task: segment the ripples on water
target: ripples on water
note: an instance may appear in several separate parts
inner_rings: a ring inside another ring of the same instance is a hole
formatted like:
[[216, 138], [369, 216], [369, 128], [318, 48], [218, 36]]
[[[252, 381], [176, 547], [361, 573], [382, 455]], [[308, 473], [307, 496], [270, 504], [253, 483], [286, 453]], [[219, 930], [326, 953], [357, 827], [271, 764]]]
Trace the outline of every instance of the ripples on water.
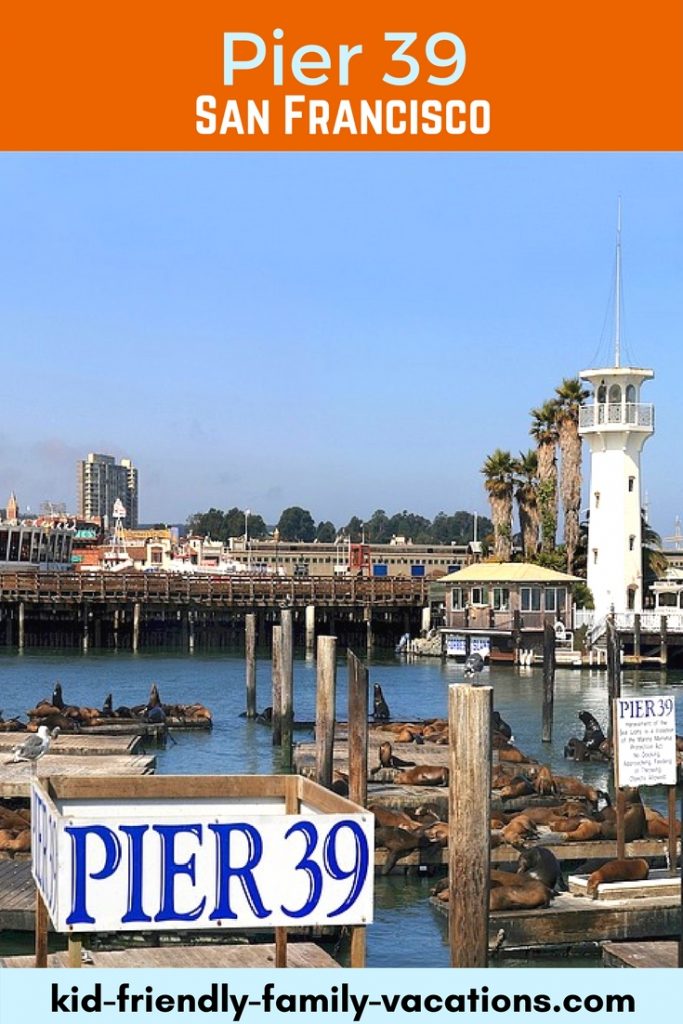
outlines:
[[[213, 711], [215, 726], [211, 732], [174, 733], [175, 741], [156, 753], [159, 774], [269, 773], [279, 768], [269, 729], [239, 717], [245, 706], [245, 667], [240, 653], [174, 655], [115, 653], [79, 655], [32, 652], [0, 656], [0, 703], [4, 716], [22, 715], [41, 698], [50, 696], [55, 682], [61, 681], [66, 702], [100, 707], [109, 691], [113, 693], [114, 706], [143, 703], [153, 682], [157, 683], [164, 703], [202, 702]], [[564, 773], [581, 772], [586, 780], [607, 789], [609, 772], [606, 766], [591, 764], [580, 766], [565, 761], [562, 754], [566, 739], [583, 731], [576, 714], [585, 707], [607, 728], [606, 673], [557, 669], [553, 744], [541, 744], [542, 671], [498, 666], [484, 672], [480, 681], [494, 686], [494, 706], [512, 726], [516, 742], [525, 752]], [[377, 880], [376, 919], [368, 934], [368, 966], [448, 966], [446, 922], [427, 905], [431, 879], [395, 876]], [[448, 684], [462, 681], [462, 667], [453, 662], [425, 659], [418, 661], [377, 661], [370, 664], [370, 683], [379, 682], [395, 720], [445, 716]], [[683, 673], [624, 672], [624, 693], [677, 693], [677, 732], [683, 732]], [[295, 716], [310, 721], [315, 715], [315, 665], [312, 659], [295, 661]], [[258, 709], [270, 704], [270, 663], [265, 657], [257, 665]], [[338, 670], [337, 710], [339, 719], [346, 719], [346, 670], [342, 661]], [[661, 810], [666, 810], [665, 791], [652, 790], [649, 801]]]

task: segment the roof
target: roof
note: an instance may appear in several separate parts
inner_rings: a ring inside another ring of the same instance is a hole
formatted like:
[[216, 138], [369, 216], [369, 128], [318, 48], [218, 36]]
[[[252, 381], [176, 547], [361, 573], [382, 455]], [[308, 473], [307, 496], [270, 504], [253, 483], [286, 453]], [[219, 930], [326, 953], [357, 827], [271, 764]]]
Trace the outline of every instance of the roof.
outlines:
[[441, 582], [486, 582], [568, 584], [579, 580], [581, 578], [534, 564], [522, 562], [480, 562], [439, 578]]

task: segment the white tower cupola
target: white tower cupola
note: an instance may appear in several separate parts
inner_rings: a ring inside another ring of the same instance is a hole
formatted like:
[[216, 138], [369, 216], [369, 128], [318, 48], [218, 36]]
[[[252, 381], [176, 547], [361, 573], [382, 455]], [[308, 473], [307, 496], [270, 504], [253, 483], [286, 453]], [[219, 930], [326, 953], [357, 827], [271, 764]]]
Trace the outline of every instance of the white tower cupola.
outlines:
[[640, 455], [645, 442], [654, 433], [654, 406], [641, 402], [641, 386], [654, 377], [654, 370], [620, 366], [620, 232], [618, 228], [617, 245], [617, 274], [615, 360], [614, 366], [583, 370], [579, 375], [592, 386], [592, 400], [580, 410], [579, 431], [591, 448], [587, 580], [594, 599], [596, 620], [609, 613], [612, 608], [617, 612], [643, 610]]

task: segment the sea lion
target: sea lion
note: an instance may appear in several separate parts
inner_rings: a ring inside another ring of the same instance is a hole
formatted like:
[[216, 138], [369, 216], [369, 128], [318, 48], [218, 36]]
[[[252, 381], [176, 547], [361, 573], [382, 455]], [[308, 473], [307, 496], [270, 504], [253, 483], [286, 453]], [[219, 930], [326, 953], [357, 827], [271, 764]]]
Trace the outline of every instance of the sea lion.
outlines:
[[599, 724], [594, 716], [588, 710], [582, 710], [578, 716], [584, 726], [584, 735], [582, 738], [582, 742], [588, 750], [597, 750], [605, 740], [605, 736]]
[[374, 814], [378, 826], [388, 828], [401, 828], [407, 831], [418, 831], [424, 826], [412, 818], [404, 811], [396, 810], [380, 805], [371, 804], [367, 809]]
[[381, 827], [375, 830], [375, 847], [384, 847], [388, 852], [388, 856], [381, 873], [386, 876], [396, 865], [399, 859], [416, 849], [431, 845], [429, 839], [419, 832], [409, 832], [402, 828]]
[[402, 771], [394, 778], [393, 782], [398, 785], [423, 786], [443, 786], [448, 785], [449, 777], [449, 773], [448, 768], [444, 766], [426, 765], [416, 765], [415, 767], [409, 768]]
[[382, 690], [380, 684], [374, 684], [374, 696], [372, 717], [377, 721], [388, 721], [390, 717], [390, 713], [389, 708], [383, 696]]
[[524, 796], [531, 795], [535, 792], [534, 787], [527, 777], [521, 775], [512, 777], [505, 785], [500, 788], [500, 796], [502, 800], [515, 799]]
[[533, 783], [536, 791], [539, 795], [556, 795], [558, 788], [549, 765], [542, 765], [537, 771], [534, 777]]
[[449, 833], [449, 827], [447, 823], [442, 821], [438, 821], [426, 828], [424, 833], [431, 842], [437, 845], [444, 847], [448, 845]]
[[498, 751], [498, 758], [500, 762], [515, 763], [523, 763], [536, 764], [538, 763], [536, 759], [525, 754], [518, 748], [506, 741], [506, 745], [496, 747], [494, 742], [494, 746]]
[[489, 898], [489, 909], [493, 911], [531, 909], [549, 906], [552, 896], [551, 892], [541, 881], [532, 880], [519, 885], [507, 885], [491, 888]]
[[590, 874], [587, 886], [587, 895], [594, 899], [598, 897], [598, 888], [600, 884], [623, 881], [640, 881], [648, 878], [649, 872], [648, 862], [642, 858], [626, 858], [608, 861], [600, 868]]
[[517, 863], [517, 872], [541, 882], [553, 892], [559, 889], [566, 889], [562, 874], [560, 863], [550, 849], [542, 846], [535, 846], [520, 852]]
[[580, 797], [586, 800], [596, 808], [601, 799], [606, 799], [609, 803], [609, 797], [602, 791], [581, 781], [573, 776], [568, 776], [554, 775], [554, 781], [558, 787], [558, 791], [562, 796], [575, 797]]
[[[647, 833], [647, 818], [637, 787], [623, 787], [625, 809], [624, 814], [624, 831], [625, 843], [644, 838]], [[602, 812], [602, 837], [610, 839], [617, 839], [616, 809], [611, 807]]]
[[[650, 807], [644, 806], [647, 826], [647, 835], [652, 838], [668, 838], [669, 830], [668, 820], [661, 814]], [[681, 822], [676, 819], [674, 825], [674, 832], [676, 836], [681, 836]]]
[[584, 818], [579, 821], [577, 826], [570, 831], [563, 830], [557, 833], [566, 842], [581, 842], [603, 837], [603, 825], [599, 822]]
[[402, 769], [403, 768], [414, 767], [416, 763], [404, 760], [395, 756], [390, 742], [384, 741], [378, 749], [379, 765], [371, 770], [370, 774], [375, 775], [378, 771], [388, 768]]
[[502, 735], [505, 739], [510, 740], [512, 739], [512, 730], [508, 723], [502, 718], [499, 712], [494, 710], [492, 713], [492, 725], [493, 731]]
[[533, 822], [522, 813], [514, 818], [501, 830], [501, 837], [505, 842], [514, 847], [521, 846], [528, 841], [534, 840], [538, 838], [538, 830], [534, 822]]

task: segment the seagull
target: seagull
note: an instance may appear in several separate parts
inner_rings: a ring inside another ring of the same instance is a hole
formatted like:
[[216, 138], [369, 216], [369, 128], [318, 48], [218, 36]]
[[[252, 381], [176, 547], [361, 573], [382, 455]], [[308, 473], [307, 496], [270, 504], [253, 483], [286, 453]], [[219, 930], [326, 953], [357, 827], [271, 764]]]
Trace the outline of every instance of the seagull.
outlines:
[[465, 661], [464, 674], [465, 678], [471, 677], [475, 675], [475, 673], [481, 673], [484, 667], [484, 660], [479, 652], [474, 652], [469, 655]]
[[60, 727], [55, 727], [50, 734], [47, 726], [41, 725], [38, 729], [37, 733], [30, 736], [21, 744], [15, 747], [12, 758], [4, 763], [28, 762], [32, 764], [32, 770], [35, 771], [36, 762], [49, 750], [51, 741], [59, 735]]

